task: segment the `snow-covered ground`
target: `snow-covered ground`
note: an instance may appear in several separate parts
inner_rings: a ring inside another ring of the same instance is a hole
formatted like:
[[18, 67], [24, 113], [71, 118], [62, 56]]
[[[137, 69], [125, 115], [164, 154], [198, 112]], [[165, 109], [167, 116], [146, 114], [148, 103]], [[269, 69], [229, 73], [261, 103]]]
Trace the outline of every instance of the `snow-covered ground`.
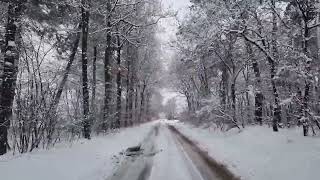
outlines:
[[[84, 140], [80, 140], [76, 142], [71, 146], [67, 144], [61, 144], [53, 149], [13, 156], [9, 154], [0, 157], [0, 168], [1, 180], [88, 180], [105, 180], [124, 164], [122, 157], [119, 153], [128, 147], [134, 146], [142, 142], [149, 142], [150, 148], [142, 146], [145, 150], [150, 149], [151, 152], [147, 153], [146, 157], [142, 157], [141, 168], [150, 166], [150, 180], [178, 180], [201, 179], [201, 176], [191, 160], [166, 126], [173, 125], [184, 134], [196, 142], [214, 158], [219, 162], [225, 164], [230, 170], [243, 179], [248, 180], [313, 180], [318, 179], [317, 170], [320, 165], [320, 137], [303, 137], [301, 133], [301, 129], [282, 129], [277, 133], [272, 132], [271, 128], [263, 127], [247, 127], [241, 132], [235, 129], [225, 133], [212, 129], [197, 128], [190, 125], [175, 121], [160, 120], [156, 122], [145, 124], [138, 127], [124, 129], [117, 133], [99, 137], [94, 137], [91, 141]], [[150, 135], [151, 130], [155, 125], [159, 125], [159, 131]], [[138, 171], [135, 164], [132, 169]]]
[[0, 157], [0, 170], [1, 180], [80, 180], [105, 180], [116, 167], [117, 158], [115, 158], [118, 153], [128, 147], [136, 145], [140, 143], [151, 129], [154, 123], [149, 123], [137, 127], [125, 129], [122, 130], [118, 133], [100, 137], [94, 137], [91, 141], [83, 140], [78, 141], [71, 146], [66, 144], [59, 144], [56, 148], [45, 151], [46, 150], [15, 156], [10, 155], [10, 154]]
[[181, 123], [176, 123], [175, 126], [184, 134], [196, 142], [204, 149], [210, 153], [208, 154], [218, 161], [226, 165], [233, 172], [237, 175], [240, 175], [242, 179], [251, 180], [312, 180], [319, 179], [318, 174], [318, 169], [320, 166], [320, 137], [303, 137], [302, 134], [301, 129], [281, 129], [278, 133], [272, 132], [272, 129], [265, 127], [247, 127], [241, 132], [234, 130], [224, 133], [210, 129], [195, 128], [193, 126]]

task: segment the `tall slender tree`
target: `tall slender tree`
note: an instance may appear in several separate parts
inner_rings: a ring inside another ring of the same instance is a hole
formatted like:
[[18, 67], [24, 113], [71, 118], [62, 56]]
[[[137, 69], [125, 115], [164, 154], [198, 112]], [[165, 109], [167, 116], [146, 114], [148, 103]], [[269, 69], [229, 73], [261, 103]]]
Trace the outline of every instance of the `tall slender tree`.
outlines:
[[121, 115], [122, 115], [121, 111], [121, 107], [122, 91], [121, 71], [121, 42], [120, 37], [121, 36], [117, 35], [117, 68], [117, 102], [116, 113], [117, 113], [116, 117], [115, 128], [120, 128], [121, 122]]
[[89, 19], [90, 13], [89, 15], [90, 4], [90, 0], [83, 0], [81, 1], [82, 7], [81, 5], [82, 25], [82, 83], [83, 103], [83, 136], [88, 139], [90, 139], [90, 134], [91, 128], [89, 114], [89, 99], [88, 80], [87, 68], [88, 64], [88, 56], [87, 52], [88, 46], [88, 39], [89, 23]]
[[105, 80], [105, 89], [104, 100], [103, 121], [103, 129], [107, 131], [108, 125], [108, 123], [110, 124], [112, 129], [114, 128], [113, 126], [113, 122], [108, 122], [108, 121], [112, 119], [110, 118], [111, 112], [112, 90], [112, 85], [111, 66], [112, 43], [111, 28], [112, 28], [111, 21], [112, 9], [111, 0], [107, 0], [107, 10], [108, 12], [106, 21], [107, 23], [107, 36], [105, 52], [104, 70]]
[[97, 62], [97, 55], [98, 51], [97, 46], [94, 46], [93, 58], [92, 65], [92, 90], [91, 103], [92, 119], [93, 120], [97, 114], [96, 113], [96, 96], [97, 80], [96, 70], [97, 68], [96, 64]]
[[8, 18], [6, 28], [5, 40], [4, 53], [4, 68], [3, 72], [1, 88], [0, 93], [0, 155], [4, 155], [7, 151], [8, 145], [8, 129], [10, 125], [10, 121], [12, 114], [12, 107], [15, 94], [15, 86], [17, 78], [17, 65], [19, 58], [19, 52], [17, 44], [17, 37], [19, 36], [20, 24], [20, 19], [23, 9], [23, 1], [9, 1], [8, 6]]

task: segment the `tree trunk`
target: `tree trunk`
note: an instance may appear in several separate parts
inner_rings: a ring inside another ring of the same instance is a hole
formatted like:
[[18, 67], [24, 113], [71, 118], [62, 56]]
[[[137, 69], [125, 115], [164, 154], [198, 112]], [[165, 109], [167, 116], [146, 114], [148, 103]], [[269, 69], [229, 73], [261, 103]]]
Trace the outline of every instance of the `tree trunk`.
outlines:
[[[275, 104], [274, 108], [273, 125], [273, 131], [277, 132], [278, 130], [278, 123], [281, 122], [281, 108], [279, 100], [279, 94], [278, 94], [275, 82], [276, 68], [276, 63], [272, 58], [268, 57], [268, 61], [270, 64], [271, 81], [273, 92]], [[272, 12], [272, 27], [272, 40], [271, 44], [272, 46], [271, 48], [273, 57], [276, 57], [277, 53], [276, 33], [277, 31], [277, 16], [275, 12]], [[275, 0], [271, 0], [271, 5], [272, 3], [273, 8], [276, 8], [275, 4]]]
[[69, 74], [76, 55], [80, 40], [81, 32], [81, 27], [82, 29], [81, 23], [80, 23], [77, 29], [76, 39], [75, 40], [72, 47], [71, 53], [69, 57], [69, 61], [68, 62], [65, 70], [64, 73], [62, 80], [59, 85], [57, 89], [57, 91], [54, 97], [54, 99], [50, 106], [50, 111], [54, 113], [55, 113], [56, 109], [61, 97], [63, 90], [64, 87], [67, 81], [68, 77]]
[[[110, 119], [109, 115], [110, 116], [112, 95], [112, 78], [110, 70], [111, 68], [111, 26], [110, 17], [108, 17], [107, 22], [108, 31], [107, 34], [107, 45], [105, 51], [104, 74], [105, 72], [105, 92], [104, 103], [103, 118], [103, 122], [102, 129], [106, 131], [108, 127], [108, 122]], [[107, 1], [107, 6], [108, 12], [111, 12], [111, 4], [110, 0]], [[113, 128], [113, 122], [110, 122], [110, 125], [113, 130], [114, 126]]]
[[[52, 124], [54, 119], [53, 118], [54, 114], [55, 115], [59, 102], [61, 98], [64, 87], [67, 81], [68, 77], [69, 74], [76, 55], [80, 40], [82, 24], [81, 26], [81, 22], [78, 26], [77, 31], [76, 38], [72, 46], [71, 52], [66, 68], [64, 72], [63, 77], [59, 85], [58, 86], [57, 91], [50, 105], [47, 114], [47, 118], [48, 116], [49, 120], [48, 124]], [[34, 148], [37, 148], [40, 142], [41, 138], [37, 138], [32, 144], [32, 146], [30, 149], [31, 152]], [[38, 129], [39, 130], [35, 130], [35, 133], [40, 130]], [[41, 133], [43, 134], [44, 132], [42, 131]], [[40, 137], [36, 135], [35, 137]]]
[[146, 116], [146, 120], [149, 121], [151, 120], [150, 108], [151, 104], [150, 106], [151, 96], [152, 96], [150, 92], [147, 93], [146, 108], [146, 114], [145, 112]]
[[144, 110], [145, 102], [145, 90], [147, 86], [145, 82], [143, 86], [143, 87], [140, 93], [140, 107], [139, 120], [143, 122], [142, 118], [143, 120], [144, 118], [144, 114], [145, 108]]
[[[307, 75], [305, 82], [305, 90], [303, 102], [303, 109], [303, 132], [304, 136], [308, 136], [309, 121], [308, 114], [308, 104], [310, 97], [309, 93], [310, 91], [312, 80], [311, 70], [311, 66], [312, 62], [311, 59], [307, 59], [306, 66], [306, 77]], [[310, 35], [309, 34], [308, 20], [306, 19], [304, 19], [304, 28], [303, 47], [303, 52], [306, 56], [306, 57], [310, 58], [308, 51], [308, 40]]]
[[[130, 92], [130, 70], [131, 72], [130, 63], [131, 62], [128, 58], [127, 63], [127, 68], [128, 72], [126, 78], [126, 116], [124, 122], [124, 127], [127, 127], [128, 126], [129, 118], [129, 106], [130, 94], [129, 96]], [[129, 52], [127, 47], [127, 53]]]
[[222, 80], [221, 97], [222, 98], [221, 103], [222, 109], [225, 110], [226, 108], [227, 103], [228, 89], [228, 82], [229, 76], [228, 71], [226, 65], [223, 65], [222, 70]]
[[0, 106], [0, 155], [4, 155], [7, 151], [8, 143], [8, 129], [10, 125], [10, 121], [12, 114], [12, 107], [15, 94], [15, 86], [17, 78], [17, 72], [18, 70], [17, 65], [19, 58], [19, 54], [18, 49], [16, 43], [16, 37], [18, 33], [18, 26], [22, 10], [22, 2], [9, 2], [8, 9], [8, 18], [6, 28], [5, 40], [4, 55], [4, 66], [2, 83], [1, 87]]
[[[134, 89], [134, 82], [131, 81], [133, 80], [130, 80], [129, 89], [128, 105], [128, 121], [131, 126], [133, 125], [133, 105]], [[132, 79], [131, 77], [130, 79]]]
[[201, 94], [203, 97], [207, 97], [210, 93], [209, 82], [208, 74], [207, 70], [208, 71], [204, 61], [204, 57], [203, 56], [200, 60], [201, 69], [202, 71], [199, 76], [199, 77], [201, 84]]
[[[105, 60], [104, 64], [105, 78], [105, 88], [104, 107], [104, 112], [103, 125], [102, 129], [106, 131], [108, 128], [108, 122], [110, 119], [111, 104], [112, 96], [111, 98], [112, 92], [112, 78], [110, 70], [111, 67], [110, 52], [111, 54], [110, 49], [108, 45], [107, 46], [105, 50]], [[112, 125], [114, 123], [110, 122], [110, 128], [113, 128]], [[110, 38], [111, 40], [111, 38], [108, 34], [108, 38], [110, 37]], [[107, 41], [108, 42], [109, 40]]]
[[278, 131], [278, 123], [281, 122], [281, 109], [279, 100], [279, 96], [277, 90], [275, 82], [275, 73], [276, 75], [275, 66], [275, 62], [269, 58], [268, 57], [271, 68], [270, 66], [271, 79], [271, 83], [273, 91], [274, 100], [275, 102], [274, 101], [273, 113], [274, 111], [273, 120], [273, 131]]
[[189, 95], [188, 94], [190, 93], [185, 93], [185, 94], [187, 101], [188, 110], [189, 112], [193, 112], [191, 99]]
[[92, 116], [92, 120], [95, 119], [96, 113], [96, 103], [95, 105], [96, 97], [96, 68], [97, 52], [97, 46], [94, 46], [94, 55], [92, 65], [92, 76], [93, 80], [92, 81], [92, 93], [91, 102]]
[[130, 81], [129, 90], [129, 96], [128, 103], [129, 103], [128, 107], [129, 119], [130, 125], [133, 125], [134, 123], [134, 113], [133, 111], [135, 90], [134, 86], [135, 88], [135, 69], [136, 53], [137, 53], [135, 47], [131, 45], [129, 46], [131, 47], [127, 47], [130, 49], [130, 54], [129, 52], [130, 58], [130, 67], [131, 72], [129, 80]]
[[236, 113], [236, 96], [235, 92], [236, 93], [235, 81], [234, 79], [231, 85], [231, 97], [232, 111], [233, 115], [232, 113], [233, 121], [236, 122], [237, 122]]
[[262, 92], [261, 91], [261, 78], [259, 66], [257, 61], [255, 57], [254, 56], [251, 45], [247, 43], [247, 50], [250, 57], [251, 57], [253, 70], [254, 70], [255, 80], [255, 112], [254, 110], [255, 117], [255, 121], [261, 125], [262, 125], [263, 105], [263, 101], [264, 97]]
[[84, 138], [89, 139], [90, 139], [90, 131], [91, 125], [89, 117], [89, 96], [88, 85], [87, 66], [88, 62], [87, 49], [88, 34], [89, 22], [89, 1], [87, 0], [82, 0], [82, 9], [81, 7], [82, 15], [82, 83], [83, 103], [83, 134]]
[[137, 116], [138, 114], [138, 102], [139, 94], [138, 96], [139, 92], [139, 85], [137, 85], [135, 89], [135, 96], [134, 100], [135, 98], [134, 105], [134, 121], [139, 124], [140, 124], [140, 118], [139, 120]]
[[117, 41], [118, 45], [117, 50], [117, 65], [118, 69], [117, 78], [117, 108], [116, 113], [117, 113], [115, 125], [115, 128], [120, 128], [121, 116], [121, 103], [122, 93], [121, 76], [121, 49], [120, 44], [121, 46], [120, 38], [121, 37], [117, 36]]

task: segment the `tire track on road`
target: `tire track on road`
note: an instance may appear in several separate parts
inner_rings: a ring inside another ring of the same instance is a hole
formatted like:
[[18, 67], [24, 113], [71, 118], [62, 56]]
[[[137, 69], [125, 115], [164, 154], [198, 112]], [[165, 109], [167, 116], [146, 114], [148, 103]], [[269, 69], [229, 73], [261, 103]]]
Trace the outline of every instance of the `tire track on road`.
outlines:
[[234, 174], [230, 172], [230, 171], [226, 166], [219, 163], [211, 157], [196, 144], [194, 142], [184, 135], [172, 125], [169, 125], [168, 127], [177, 141], [177, 145], [182, 147], [184, 151], [191, 160], [196, 167], [200, 173], [202, 178], [205, 180], [240, 180], [240, 178], [235, 176]]

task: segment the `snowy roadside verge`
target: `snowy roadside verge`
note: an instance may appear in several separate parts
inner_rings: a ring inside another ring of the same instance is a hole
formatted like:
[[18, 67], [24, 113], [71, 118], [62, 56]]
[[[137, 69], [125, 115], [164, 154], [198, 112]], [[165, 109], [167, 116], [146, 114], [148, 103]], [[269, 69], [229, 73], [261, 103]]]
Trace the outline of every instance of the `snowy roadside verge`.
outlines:
[[320, 138], [316, 137], [302, 137], [301, 130], [293, 129], [282, 129], [277, 133], [272, 132], [272, 130], [266, 127], [249, 127], [240, 132], [236, 131], [232, 131], [225, 133], [218, 131], [213, 131], [208, 129], [196, 128], [190, 125], [179, 123], [175, 123], [175, 127], [188, 137], [198, 143], [201, 148], [208, 151], [209, 155], [219, 162], [225, 165], [234, 173], [241, 176], [242, 179], [249, 180], [286, 180], [317, 179], [317, 170], [320, 165]]
[[153, 122], [131, 128], [124, 129], [115, 134], [110, 134], [106, 136], [94, 137], [89, 141], [85, 140], [81, 140], [73, 144], [71, 147], [67, 145], [61, 145], [47, 151], [41, 151], [14, 156], [9, 154], [0, 158], [0, 169], [1, 179], [10, 180], [44, 180], [83, 180], [87, 179], [96, 180], [103, 180], [113, 172], [118, 160], [114, 158], [118, 153], [128, 147], [136, 145], [142, 141], [154, 125]]

